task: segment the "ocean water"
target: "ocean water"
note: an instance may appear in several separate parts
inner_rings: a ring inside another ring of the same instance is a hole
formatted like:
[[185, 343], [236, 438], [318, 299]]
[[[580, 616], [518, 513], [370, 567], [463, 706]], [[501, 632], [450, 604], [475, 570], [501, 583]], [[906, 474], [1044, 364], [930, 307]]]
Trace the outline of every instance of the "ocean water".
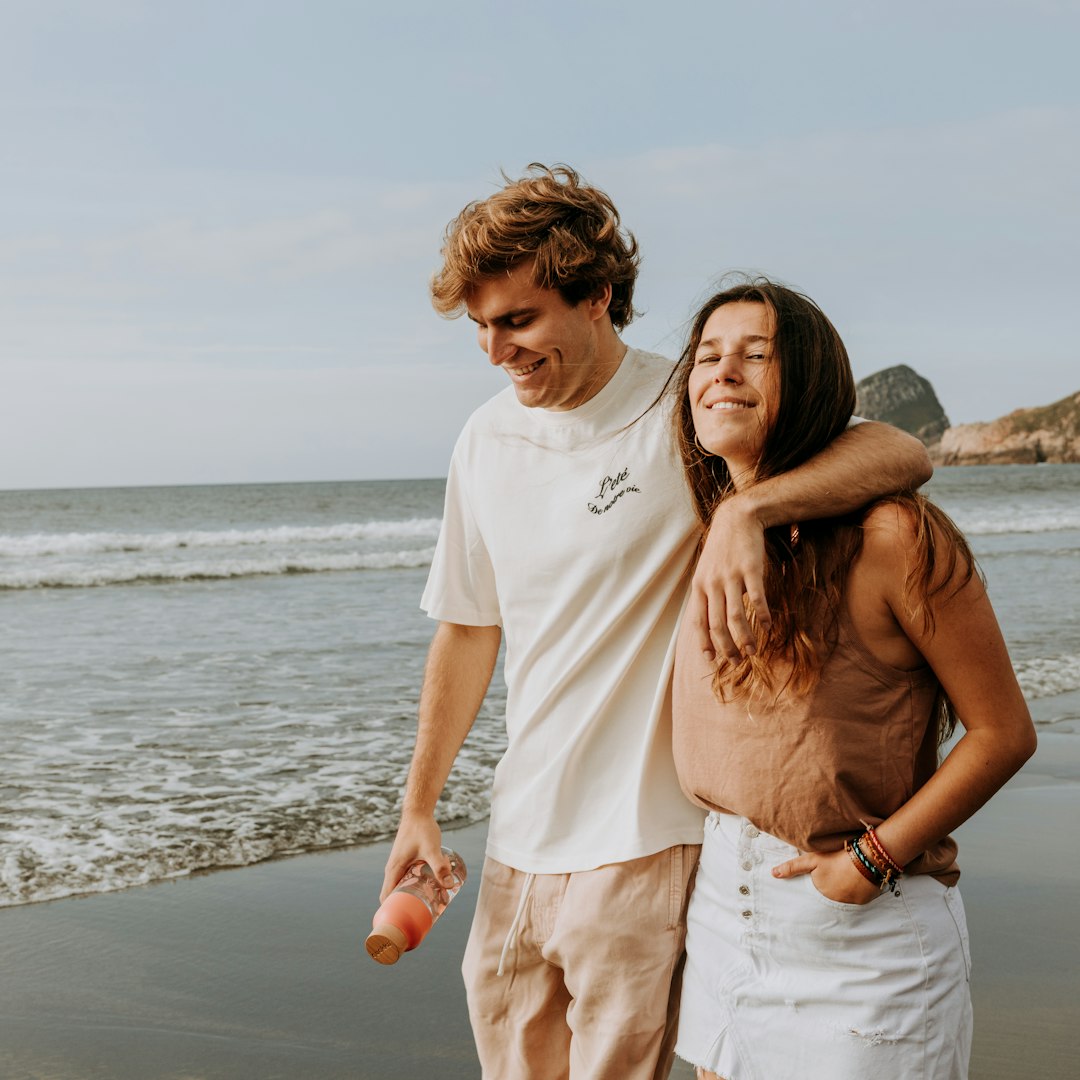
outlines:
[[[115, 889], [217, 867], [244, 865], [283, 854], [371, 841], [392, 834], [412, 744], [425, 650], [434, 626], [417, 608], [440, 523], [443, 481], [415, 481], [0, 492], [0, 589], [5, 662], [0, 670], [0, 907]], [[1071, 734], [1080, 716], [1080, 466], [940, 469], [929, 490], [968, 533], [984, 571], [1022, 684], [1040, 728]], [[491, 776], [504, 744], [501, 715], [505, 694], [498, 675], [439, 804], [439, 817], [447, 825], [486, 817]]]

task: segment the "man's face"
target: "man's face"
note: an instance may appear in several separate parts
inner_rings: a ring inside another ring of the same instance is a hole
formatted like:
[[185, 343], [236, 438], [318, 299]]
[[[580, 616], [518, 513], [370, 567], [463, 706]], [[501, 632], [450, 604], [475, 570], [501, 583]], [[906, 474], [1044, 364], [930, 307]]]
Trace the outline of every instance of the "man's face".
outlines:
[[483, 279], [468, 296], [467, 313], [477, 326], [478, 342], [492, 364], [505, 370], [522, 405], [560, 411], [574, 409], [596, 393], [607, 379], [600, 377], [598, 335], [607, 311], [607, 299], [585, 300], [572, 307], [557, 290], [538, 287], [533, 280], [533, 263], [527, 260], [507, 272]]

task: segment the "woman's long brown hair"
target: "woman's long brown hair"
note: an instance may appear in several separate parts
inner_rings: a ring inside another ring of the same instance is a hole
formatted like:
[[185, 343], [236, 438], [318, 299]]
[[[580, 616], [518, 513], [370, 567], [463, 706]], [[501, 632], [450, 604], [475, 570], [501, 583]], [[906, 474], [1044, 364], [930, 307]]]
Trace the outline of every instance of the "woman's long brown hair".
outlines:
[[[778, 400], [753, 477], [754, 483], [790, 470], [816, 455], [844, 430], [854, 410], [855, 388], [847, 352], [835, 328], [812, 300], [778, 283], [758, 278], [718, 292], [705, 303], [693, 321], [688, 343], [670, 380], [669, 391], [677, 396], [673, 413], [674, 434], [697, 514], [707, 528], [718, 505], [736, 492], [725, 460], [702, 450], [697, 441], [687, 386], [705, 324], [714, 311], [725, 304], [743, 301], [764, 304], [773, 318], [772, 362], [779, 365]], [[757, 638], [757, 653], [735, 663], [721, 659], [712, 686], [720, 699], [762, 692], [779, 695], [785, 688], [804, 694], [816, 686], [822, 666], [835, 645], [847, 573], [862, 548], [864, 508], [851, 515], [794, 523], [765, 530], [765, 591], [772, 618], [771, 627], [763, 633], [750, 612], [750, 621]], [[923, 496], [909, 491], [889, 497], [901, 513], [909, 514], [916, 536], [905, 586], [910, 611], [933, 633], [933, 613], [928, 601], [944, 590], [955, 591], [971, 578], [976, 564], [965, 539], [947, 515]], [[938, 702], [938, 731], [942, 740], [952, 732], [956, 717], [943, 693]]]

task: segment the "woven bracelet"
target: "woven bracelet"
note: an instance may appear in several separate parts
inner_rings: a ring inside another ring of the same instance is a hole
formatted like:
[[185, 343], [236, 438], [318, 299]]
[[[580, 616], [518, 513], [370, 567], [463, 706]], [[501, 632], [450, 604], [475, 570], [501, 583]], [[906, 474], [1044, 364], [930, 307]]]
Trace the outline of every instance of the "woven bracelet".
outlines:
[[861, 836], [852, 841], [852, 849], [855, 855], [860, 861], [873, 875], [874, 883], [878, 885], [880, 891], [892, 891], [895, 896], [898, 892], [895, 882], [897, 876], [891, 868], [886, 871], [882, 871], [862, 848], [860, 842], [864, 838]]
[[895, 861], [885, 848], [878, 836], [874, 827], [868, 827], [864, 834], [874, 854], [880, 858], [885, 864], [887, 869], [891, 870], [897, 877], [903, 873], [903, 868]]
[[884, 875], [868, 862], [857, 846], [857, 840], [849, 840], [845, 842], [845, 847], [854, 866], [866, 880], [880, 889], [884, 881]]

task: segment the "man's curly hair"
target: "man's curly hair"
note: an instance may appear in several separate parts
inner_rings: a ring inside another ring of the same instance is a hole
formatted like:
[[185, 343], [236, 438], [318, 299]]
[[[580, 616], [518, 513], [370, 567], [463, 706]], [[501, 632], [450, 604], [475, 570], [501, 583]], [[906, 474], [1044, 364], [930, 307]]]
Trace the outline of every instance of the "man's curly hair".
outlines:
[[579, 174], [567, 165], [546, 166], [533, 162], [520, 180], [508, 181], [502, 189], [483, 200], [470, 203], [447, 227], [442, 253], [443, 265], [431, 282], [432, 305], [445, 317], [455, 318], [463, 314], [470, 292], [484, 279], [506, 271], [527, 260], [534, 260], [534, 281], [541, 288], [556, 288], [571, 306], [600, 293], [609, 282], [612, 290], [609, 312], [614, 328], [621, 329], [633, 319], [632, 295], [639, 264], [638, 245], [632, 234], [621, 227], [619, 214], [610, 198], [602, 191], [585, 184]]

